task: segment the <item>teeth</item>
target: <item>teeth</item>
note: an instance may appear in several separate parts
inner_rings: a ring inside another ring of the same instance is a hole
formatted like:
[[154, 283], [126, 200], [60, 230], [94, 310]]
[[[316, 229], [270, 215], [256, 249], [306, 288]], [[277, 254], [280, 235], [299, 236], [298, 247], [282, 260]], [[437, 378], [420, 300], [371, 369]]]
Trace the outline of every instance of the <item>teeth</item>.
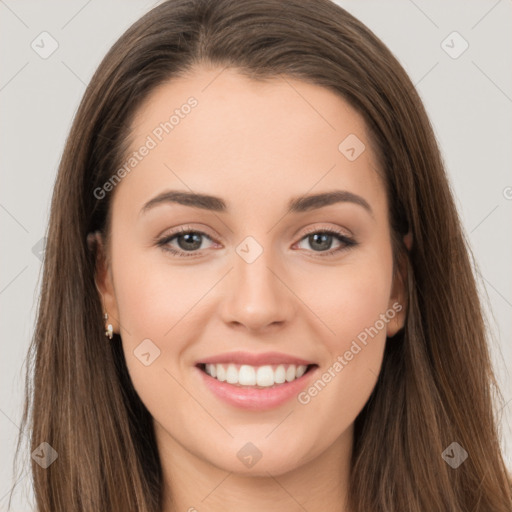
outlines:
[[248, 365], [222, 364], [205, 364], [205, 372], [212, 377], [222, 382], [226, 381], [231, 384], [237, 384], [243, 386], [253, 386], [268, 387], [286, 382], [290, 382], [302, 376], [307, 371], [307, 366], [301, 365], [283, 365], [272, 366], [268, 365], [257, 367]]
[[286, 373], [285, 369], [283, 365], [279, 365], [275, 371], [274, 374], [274, 382], [277, 384], [281, 384], [285, 382], [286, 380]]
[[[216, 373], [216, 378], [220, 381], [226, 381], [226, 372], [223, 365], [205, 365], [207, 366], [205, 367], [210, 367], [210, 371], [212, 373], [208, 373], [213, 377], [213, 373]], [[212, 372], [211, 367], [216, 367], [215, 368]], [[208, 371], [208, 369], [206, 368], [205, 369]]]
[[271, 366], [261, 366], [263, 367], [258, 367], [256, 375], [257, 383], [258, 386], [266, 387], [274, 385], [275, 381], [274, 380], [274, 372]]
[[298, 366], [296, 370], [296, 378], [298, 378], [302, 376], [305, 372], [307, 368], [306, 366]]
[[[247, 365], [242, 365], [238, 373], [238, 378], [236, 383], [243, 385], [256, 385], [257, 380], [257, 375], [255, 371], [254, 367]], [[260, 385], [262, 384], [257, 384]]]

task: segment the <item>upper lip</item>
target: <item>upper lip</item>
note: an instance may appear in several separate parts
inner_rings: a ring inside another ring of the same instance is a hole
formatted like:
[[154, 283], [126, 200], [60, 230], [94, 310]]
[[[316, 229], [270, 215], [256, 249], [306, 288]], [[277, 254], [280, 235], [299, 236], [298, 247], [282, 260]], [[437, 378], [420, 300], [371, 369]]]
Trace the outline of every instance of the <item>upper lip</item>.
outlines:
[[202, 359], [196, 363], [197, 365], [204, 364], [221, 364], [225, 363], [240, 364], [244, 364], [252, 366], [258, 366], [278, 364], [291, 364], [308, 366], [316, 363], [298, 357], [286, 354], [274, 352], [256, 353], [238, 351], [236, 352], [232, 352], [220, 354]]

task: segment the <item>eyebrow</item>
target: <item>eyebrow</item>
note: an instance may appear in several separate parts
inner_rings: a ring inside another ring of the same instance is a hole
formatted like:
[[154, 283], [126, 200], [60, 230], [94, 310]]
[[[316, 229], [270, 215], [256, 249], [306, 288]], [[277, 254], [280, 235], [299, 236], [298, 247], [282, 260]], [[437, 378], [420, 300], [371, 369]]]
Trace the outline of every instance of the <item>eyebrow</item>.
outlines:
[[[201, 209], [223, 213], [229, 211], [225, 201], [218, 197], [205, 194], [183, 191], [165, 191], [145, 203], [139, 214], [144, 214], [158, 205], [174, 203]], [[324, 207], [338, 203], [352, 203], [361, 206], [373, 217], [374, 215], [371, 207], [367, 201], [362, 197], [346, 190], [334, 190], [329, 192], [300, 196], [291, 199], [288, 204], [288, 208], [291, 213], [300, 213]]]

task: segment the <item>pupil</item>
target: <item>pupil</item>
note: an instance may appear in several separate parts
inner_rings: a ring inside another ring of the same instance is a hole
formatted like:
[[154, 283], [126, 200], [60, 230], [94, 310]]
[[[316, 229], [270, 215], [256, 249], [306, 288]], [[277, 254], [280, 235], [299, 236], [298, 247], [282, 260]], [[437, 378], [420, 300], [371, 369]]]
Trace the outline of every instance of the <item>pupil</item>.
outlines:
[[[178, 243], [180, 247], [185, 250], [198, 249], [201, 244], [201, 235], [194, 233], [190, 233], [182, 235], [178, 238]], [[185, 239], [185, 245], [182, 244], [180, 240]]]
[[323, 249], [329, 249], [331, 244], [330, 244], [332, 236], [328, 234], [324, 233], [322, 234], [318, 234], [310, 235], [310, 243], [313, 242], [312, 245], [313, 249], [314, 248], [314, 244], [321, 244], [319, 245], [321, 246], [316, 248]]

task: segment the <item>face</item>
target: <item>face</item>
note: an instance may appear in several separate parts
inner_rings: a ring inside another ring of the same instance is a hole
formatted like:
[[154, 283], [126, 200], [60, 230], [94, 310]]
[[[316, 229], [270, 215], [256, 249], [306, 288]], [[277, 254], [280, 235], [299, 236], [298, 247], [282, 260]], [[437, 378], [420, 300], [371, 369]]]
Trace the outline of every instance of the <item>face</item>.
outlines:
[[127, 366], [136, 391], [154, 419], [159, 447], [174, 446], [203, 462], [231, 472], [276, 475], [298, 467], [351, 440], [353, 422], [369, 398], [380, 370], [386, 338], [395, 334], [404, 324], [403, 289], [394, 279], [387, 199], [362, 117], [341, 98], [326, 89], [289, 78], [255, 82], [231, 70], [197, 68], [189, 76], [168, 82], [153, 91], [139, 110], [132, 125], [131, 151], [113, 193], [108, 266], [100, 264], [97, 277], [104, 307], [122, 340]]

